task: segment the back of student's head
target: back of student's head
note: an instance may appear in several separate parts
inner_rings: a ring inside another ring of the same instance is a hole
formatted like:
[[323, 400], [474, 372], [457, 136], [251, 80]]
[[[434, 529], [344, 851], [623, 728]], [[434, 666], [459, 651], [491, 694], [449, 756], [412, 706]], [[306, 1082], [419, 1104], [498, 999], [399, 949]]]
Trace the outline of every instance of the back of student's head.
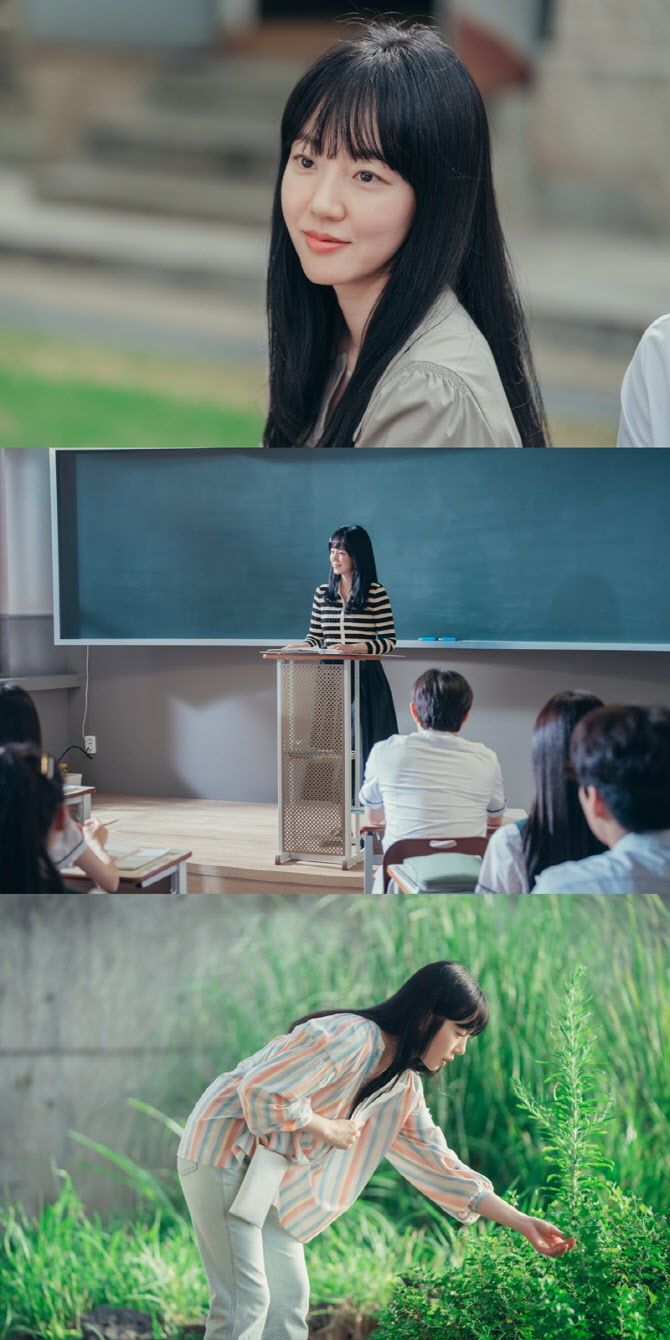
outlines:
[[52, 893], [64, 891], [61, 880], [47, 853], [47, 837], [63, 803], [61, 778], [54, 759], [29, 744], [8, 744], [0, 747], [0, 894]]
[[441, 731], [458, 732], [472, 705], [473, 695], [471, 687], [462, 675], [454, 671], [445, 671], [430, 669], [420, 676], [413, 685], [411, 700], [422, 728]]
[[41, 749], [42, 741], [40, 722], [33, 700], [26, 690], [14, 683], [0, 684], [0, 745], [11, 743], [27, 743]]
[[579, 800], [577, 783], [569, 778], [567, 771], [570, 754], [570, 741], [575, 726], [587, 714], [602, 706], [602, 700], [592, 694], [580, 691], [563, 691], [553, 696], [540, 711], [534, 727], [532, 743], [533, 796], [528, 819], [523, 831], [523, 848], [530, 889], [544, 868], [570, 860], [580, 860], [603, 851], [603, 846], [593, 835], [584, 817]]
[[648, 707], [632, 705], [611, 705], [589, 713], [573, 732], [570, 753], [572, 766], [580, 787], [595, 787], [619, 825], [627, 831], [640, 832], [670, 829], [670, 709], [663, 707]]

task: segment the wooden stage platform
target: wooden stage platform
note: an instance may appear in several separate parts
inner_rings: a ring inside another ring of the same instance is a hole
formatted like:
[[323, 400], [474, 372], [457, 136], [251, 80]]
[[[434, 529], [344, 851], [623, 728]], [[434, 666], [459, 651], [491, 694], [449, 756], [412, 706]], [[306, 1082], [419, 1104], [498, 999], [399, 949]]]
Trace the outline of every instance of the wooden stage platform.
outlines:
[[187, 863], [188, 892], [196, 894], [291, 893], [363, 893], [363, 864], [351, 870], [343, 870], [327, 861], [293, 862], [277, 866], [274, 861], [278, 846], [277, 805], [182, 799], [154, 799], [97, 794], [93, 797], [92, 814], [102, 820], [115, 820], [110, 829], [110, 841], [192, 849], [192, 856]]

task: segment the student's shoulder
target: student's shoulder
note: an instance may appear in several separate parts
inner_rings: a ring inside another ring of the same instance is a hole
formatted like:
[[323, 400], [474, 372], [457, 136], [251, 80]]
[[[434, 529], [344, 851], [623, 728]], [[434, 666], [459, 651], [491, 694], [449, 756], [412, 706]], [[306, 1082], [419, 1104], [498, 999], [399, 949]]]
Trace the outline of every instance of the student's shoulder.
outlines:
[[469, 740], [459, 735], [457, 738], [466, 751], [492, 768], [500, 767], [498, 757], [494, 750], [488, 746], [480, 742]]

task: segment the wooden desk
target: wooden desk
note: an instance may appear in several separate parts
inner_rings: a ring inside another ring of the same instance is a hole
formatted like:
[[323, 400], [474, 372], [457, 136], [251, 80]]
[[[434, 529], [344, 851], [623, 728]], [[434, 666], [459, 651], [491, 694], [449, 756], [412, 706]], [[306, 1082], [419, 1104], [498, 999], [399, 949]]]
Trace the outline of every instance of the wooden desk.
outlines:
[[[193, 853], [189, 850], [170, 849], [160, 858], [134, 870], [125, 870], [119, 863], [118, 867], [121, 883], [117, 893], [131, 893], [133, 889], [144, 890], [159, 881], [169, 879], [169, 893], [183, 895], [188, 894], [187, 879], [187, 860]], [[92, 883], [89, 877], [77, 867], [73, 866], [60, 872], [66, 883]]]
[[76, 807], [77, 812], [75, 816], [76, 820], [81, 823], [86, 822], [91, 816], [91, 798], [95, 791], [95, 787], [76, 786], [64, 788], [64, 802], [67, 807]]

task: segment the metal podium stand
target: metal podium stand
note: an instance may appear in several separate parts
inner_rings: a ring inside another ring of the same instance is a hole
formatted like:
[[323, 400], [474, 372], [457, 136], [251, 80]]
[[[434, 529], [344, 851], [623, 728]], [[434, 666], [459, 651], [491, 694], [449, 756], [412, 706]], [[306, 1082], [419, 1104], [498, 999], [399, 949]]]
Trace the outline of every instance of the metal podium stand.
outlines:
[[316, 648], [313, 652], [269, 651], [263, 657], [277, 661], [278, 721], [278, 789], [279, 851], [274, 863], [317, 857], [350, 868], [364, 859], [360, 843], [360, 813], [355, 812], [361, 783], [360, 696], [360, 660], [382, 660], [380, 655], [339, 654], [329, 658], [326, 650]]

